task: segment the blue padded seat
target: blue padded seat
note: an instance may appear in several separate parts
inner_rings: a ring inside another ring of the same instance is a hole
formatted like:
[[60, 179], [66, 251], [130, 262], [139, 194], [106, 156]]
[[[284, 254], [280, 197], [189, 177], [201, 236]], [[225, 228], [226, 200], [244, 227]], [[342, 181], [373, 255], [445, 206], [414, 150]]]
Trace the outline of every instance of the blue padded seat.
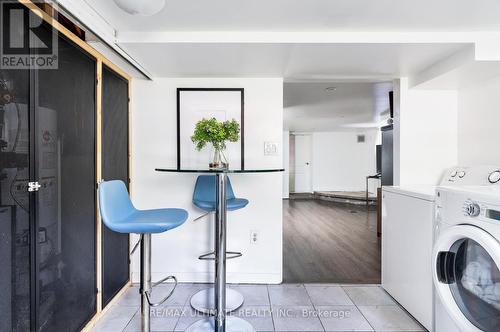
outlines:
[[139, 210], [134, 207], [130, 199], [124, 182], [119, 180], [113, 180], [111, 181], [104, 181], [99, 184], [99, 200], [101, 216], [104, 223], [107, 227], [116, 232], [123, 233], [133, 233], [142, 234], [161, 233], [177, 227], [183, 224], [188, 218], [187, 210], [175, 208], [170, 208], [146, 210]]
[[[212, 212], [216, 210], [216, 175], [202, 175], [197, 178], [193, 195], [193, 204], [199, 208], [208, 212]], [[227, 178], [226, 199], [227, 197], [227, 210], [230, 211], [238, 210], [247, 206], [249, 202], [247, 199], [240, 198], [236, 198], [229, 178]]]

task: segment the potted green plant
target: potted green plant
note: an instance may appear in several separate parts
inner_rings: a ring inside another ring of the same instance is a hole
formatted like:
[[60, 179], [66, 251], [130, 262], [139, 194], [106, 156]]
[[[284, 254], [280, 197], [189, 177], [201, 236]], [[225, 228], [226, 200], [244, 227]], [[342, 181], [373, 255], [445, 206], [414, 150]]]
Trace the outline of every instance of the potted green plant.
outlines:
[[210, 169], [225, 169], [229, 167], [227, 159], [224, 153], [227, 141], [232, 142], [237, 142], [240, 138], [240, 126], [238, 122], [233, 119], [229, 121], [219, 121], [215, 118], [207, 119], [204, 118], [197, 123], [194, 130], [194, 134], [190, 137], [198, 151], [202, 150], [208, 143], [212, 144], [214, 151], [212, 162], [208, 164]]

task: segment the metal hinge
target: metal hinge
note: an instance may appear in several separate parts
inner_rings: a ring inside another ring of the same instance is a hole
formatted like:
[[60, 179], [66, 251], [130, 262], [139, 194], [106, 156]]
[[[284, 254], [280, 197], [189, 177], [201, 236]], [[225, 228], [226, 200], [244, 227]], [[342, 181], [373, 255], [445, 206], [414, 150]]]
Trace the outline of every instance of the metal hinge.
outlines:
[[41, 186], [38, 182], [28, 182], [28, 192], [33, 192], [38, 191]]

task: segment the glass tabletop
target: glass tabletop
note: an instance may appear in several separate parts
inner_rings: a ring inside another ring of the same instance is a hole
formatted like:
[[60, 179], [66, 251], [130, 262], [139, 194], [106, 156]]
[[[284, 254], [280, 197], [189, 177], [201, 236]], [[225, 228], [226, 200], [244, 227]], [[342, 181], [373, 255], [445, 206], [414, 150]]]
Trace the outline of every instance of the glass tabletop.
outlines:
[[245, 170], [237, 169], [189, 169], [167, 168], [155, 168], [156, 171], [162, 172], [166, 172], [189, 173], [260, 173], [279, 172], [283, 172], [285, 169], [243, 169]]

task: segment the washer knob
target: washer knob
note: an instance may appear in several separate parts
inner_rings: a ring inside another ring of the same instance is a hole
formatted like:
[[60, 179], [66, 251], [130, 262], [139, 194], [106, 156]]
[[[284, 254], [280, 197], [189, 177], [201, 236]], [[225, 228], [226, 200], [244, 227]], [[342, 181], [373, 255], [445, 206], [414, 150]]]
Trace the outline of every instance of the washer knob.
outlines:
[[449, 175], [452, 177], [456, 177], [458, 172], [459, 171], [456, 170], [452, 171], [453, 172]]
[[461, 171], [458, 173], [458, 177], [460, 178], [462, 178], [466, 175], [465, 171]]
[[471, 217], [475, 217], [479, 216], [481, 210], [479, 205], [476, 203], [469, 203], [466, 207], [466, 211], [467, 215]]
[[488, 178], [489, 182], [493, 184], [499, 182], [500, 180], [500, 170], [496, 170], [489, 174]]

